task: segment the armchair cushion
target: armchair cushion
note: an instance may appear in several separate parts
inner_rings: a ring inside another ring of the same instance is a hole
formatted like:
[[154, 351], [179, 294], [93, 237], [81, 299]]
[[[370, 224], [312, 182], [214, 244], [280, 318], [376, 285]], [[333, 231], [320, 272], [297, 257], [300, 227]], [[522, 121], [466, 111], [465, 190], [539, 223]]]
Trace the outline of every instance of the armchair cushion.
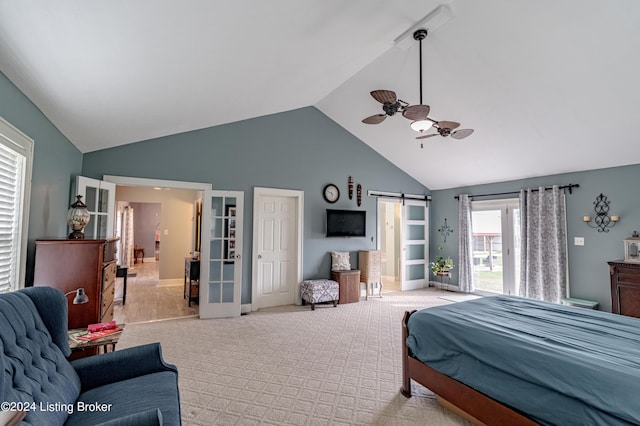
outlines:
[[173, 372], [177, 377], [177, 368], [165, 362], [162, 357], [160, 343], [152, 343], [146, 345], [138, 346], [104, 354], [98, 357], [94, 356], [76, 360], [71, 363], [80, 378], [82, 392], [86, 392], [94, 388], [144, 375], [165, 371]]
[[[176, 373], [167, 371], [158, 373], [149, 374], [101, 386], [82, 393], [76, 404], [77, 409], [64, 425], [69, 426], [81, 426], [116, 420], [123, 417], [123, 414], [137, 413], [160, 408], [163, 425], [180, 425], [180, 414], [177, 381]], [[80, 407], [88, 407], [86, 411], [81, 411]], [[146, 417], [144, 421], [150, 421]]]

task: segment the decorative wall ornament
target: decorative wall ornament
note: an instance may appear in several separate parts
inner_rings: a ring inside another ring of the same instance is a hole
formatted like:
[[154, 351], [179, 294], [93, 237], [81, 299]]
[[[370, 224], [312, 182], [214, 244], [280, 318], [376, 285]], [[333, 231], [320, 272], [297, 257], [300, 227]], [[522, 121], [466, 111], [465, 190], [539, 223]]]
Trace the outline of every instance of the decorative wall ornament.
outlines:
[[359, 184], [357, 186], [357, 205], [360, 206], [361, 206], [362, 198], [362, 186], [363, 185]]
[[447, 220], [445, 217], [444, 221], [444, 225], [441, 226], [438, 230], [438, 232], [443, 236], [443, 240], [445, 244], [446, 242], [447, 237], [454, 231], [448, 226], [447, 221]]
[[348, 181], [348, 196], [350, 200], [353, 198], [354, 186], [354, 180], [352, 176], [349, 176]]
[[608, 201], [606, 196], [601, 193], [594, 202], [594, 206], [595, 216], [593, 220], [593, 226], [591, 223], [591, 216], [583, 216], [583, 221], [590, 227], [598, 229], [598, 232], [610, 232], [607, 228], [615, 226], [615, 223], [619, 221], [619, 216], [613, 215], [609, 217], [609, 207], [610, 201]]

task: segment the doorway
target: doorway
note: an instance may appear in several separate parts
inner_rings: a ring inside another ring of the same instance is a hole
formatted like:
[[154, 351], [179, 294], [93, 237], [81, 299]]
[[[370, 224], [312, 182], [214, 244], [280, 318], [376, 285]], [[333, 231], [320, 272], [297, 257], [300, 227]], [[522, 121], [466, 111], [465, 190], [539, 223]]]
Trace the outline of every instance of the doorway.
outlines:
[[[198, 305], [193, 303], [190, 308], [183, 296], [185, 257], [195, 250], [196, 219], [195, 200], [201, 199], [203, 191], [212, 185], [187, 182], [163, 181], [149, 179], [105, 176], [104, 180], [117, 184], [118, 199], [134, 206], [134, 219], [137, 211], [139, 217], [147, 207], [156, 208], [159, 204], [159, 209], [147, 215], [145, 236], [148, 241], [144, 242], [134, 235], [133, 247], [144, 248], [144, 255], [140, 252], [137, 263], [134, 263], [133, 254], [127, 279], [127, 294], [125, 306], [119, 305], [115, 309], [128, 321], [150, 321], [198, 314]], [[120, 292], [123, 285], [123, 279], [118, 277], [116, 292]], [[159, 213], [159, 220], [155, 220], [155, 212]], [[156, 254], [156, 247], [163, 252]]]
[[520, 212], [518, 199], [506, 199], [508, 200], [472, 201], [473, 267], [474, 285], [478, 293], [503, 294], [517, 294], [520, 266], [518, 260], [520, 256]]
[[403, 291], [419, 289], [428, 286], [428, 214], [428, 208], [425, 202], [421, 200], [405, 199], [396, 200], [392, 199], [378, 198], [378, 238], [382, 261], [381, 267], [385, 291]]
[[381, 254], [381, 278], [384, 284], [384, 291], [402, 291], [400, 274], [401, 266], [401, 207], [400, 203], [383, 201], [381, 200], [378, 207], [378, 218], [379, 238]]

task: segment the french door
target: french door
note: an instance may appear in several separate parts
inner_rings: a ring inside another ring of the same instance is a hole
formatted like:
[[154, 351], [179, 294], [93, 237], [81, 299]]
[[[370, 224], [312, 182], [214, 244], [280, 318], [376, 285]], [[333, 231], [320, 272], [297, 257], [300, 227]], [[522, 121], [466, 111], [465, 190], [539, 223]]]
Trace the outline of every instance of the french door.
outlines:
[[76, 189], [72, 196], [71, 204], [76, 201], [75, 195], [81, 195], [83, 203], [87, 205], [87, 209], [90, 215], [90, 219], [84, 231], [85, 238], [90, 239], [96, 239], [109, 238], [115, 235], [114, 221], [115, 213], [115, 200], [116, 184], [109, 182], [94, 179], [82, 176], [76, 178]]
[[244, 192], [240, 191], [229, 191], [207, 190], [204, 194], [202, 209], [201, 259], [199, 293], [199, 312], [200, 318], [220, 318], [240, 316], [241, 312], [243, 212]]
[[401, 238], [402, 250], [401, 273], [402, 291], [418, 289], [428, 286], [428, 272], [427, 268], [428, 258], [428, 208], [424, 201], [409, 200], [405, 200], [402, 209], [402, 227]]
[[476, 291], [483, 292], [506, 294], [517, 294], [520, 266], [520, 212], [518, 199], [509, 199], [507, 200], [473, 201], [472, 206], [473, 248], [473, 264], [474, 284]]

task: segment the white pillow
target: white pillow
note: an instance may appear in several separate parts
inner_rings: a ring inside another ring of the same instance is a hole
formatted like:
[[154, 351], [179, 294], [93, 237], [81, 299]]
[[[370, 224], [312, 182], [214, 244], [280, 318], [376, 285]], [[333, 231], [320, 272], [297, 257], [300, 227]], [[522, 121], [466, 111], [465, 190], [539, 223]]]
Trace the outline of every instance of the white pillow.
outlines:
[[351, 269], [350, 264], [350, 256], [349, 252], [331, 252], [332, 262], [332, 271], [342, 271]]

